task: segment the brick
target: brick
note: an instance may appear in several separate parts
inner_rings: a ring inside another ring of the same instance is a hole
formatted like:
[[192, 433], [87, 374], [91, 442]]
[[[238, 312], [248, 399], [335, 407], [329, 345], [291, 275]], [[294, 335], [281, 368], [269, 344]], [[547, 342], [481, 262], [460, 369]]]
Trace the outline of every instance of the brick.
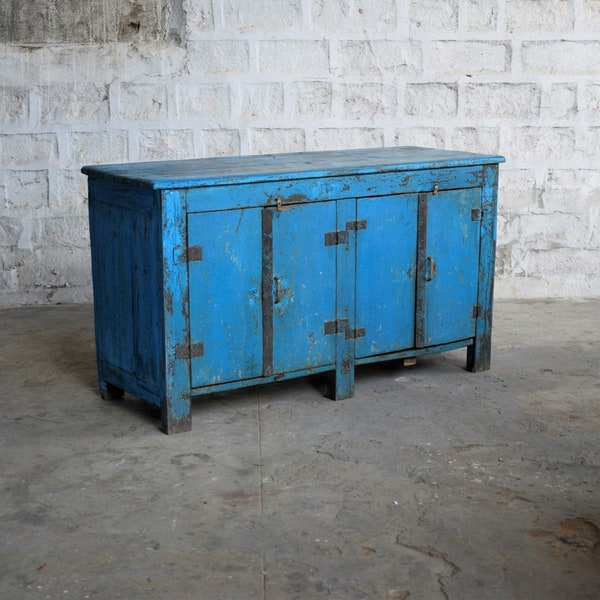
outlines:
[[7, 124], [23, 124], [27, 121], [29, 114], [29, 94], [28, 90], [22, 87], [12, 87], [2, 86], [0, 89], [0, 123]]
[[155, 80], [157, 81], [164, 80], [170, 75], [177, 75], [184, 71], [187, 58], [186, 48], [167, 42], [156, 42], [139, 46], [133, 45], [118, 45], [101, 49], [100, 60], [93, 56], [89, 56], [90, 51], [86, 51], [86, 58], [91, 64], [91, 68], [96, 74], [96, 80], [102, 82], [106, 81], [106, 71], [115, 70], [115, 65], [124, 65], [123, 70], [120, 74], [121, 79], [129, 82], [134, 81], [138, 82]]
[[[0, 42], [36, 44], [55, 43], [85, 43], [142, 42], [164, 38], [167, 31], [167, 12], [163, 3], [155, 0], [120, 0], [116, 2], [81, 2], [81, 0], [61, 0], [60, 9], [48, 5], [47, 0], [27, 0], [27, 10], [14, 10], [10, 12], [10, 27], [0, 28]], [[3, 2], [0, 11], [3, 20], [9, 17], [4, 11], [4, 7], [10, 8], [10, 3]]]
[[503, 169], [500, 171], [499, 184], [499, 213], [504, 214], [528, 212], [538, 208], [537, 199], [535, 174], [533, 169]]
[[143, 130], [139, 132], [138, 141], [138, 154], [140, 160], [171, 160], [191, 158], [195, 157], [193, 137], [193, 131], [188, 129], [178, 130], [169, 130], [160, 129], [156, 130]]
[[56, 160], [58, 153], [58, 144], [56, 135], [53, 133], [41, 133], [37, 134], [10, 134], [0, 135], [0, 152], [1, 162], [5, 164], [26, 164], [34, 162], [44, 162]]
[[337, 42], [335, 73], [341, 76], [381, 76], [395, 78], [402, 75], [417, 74], [421, 72], [423, 59], [420, 43], [400, 40], [348, 40]]
[[107, 132], [103, 131], [95, 132], [71, 132], [67, 134], [67, 142], [68, 156], [71, 161], [77, 164], [91, 164], [107, 162], [122, 162], [127, 160], [128, 154], [128, 140], [126, 131], [116, 130], [112, 130]]
[[578, 111], [577, 94], [577, 84], [552, 84], [549, 100], [549, 107], [551, 116], [556, 119], [564, 119], [572, 117], [576, 115]]
[[49, 205], [49, 179], [47, 170], [14, 170], [7, 173], [7, 200], [10, 207], [21, 208], [38, 209]]
[[580, 215], [553, 212], [536, 214], [530, 213], [512, 215], [507, 232], [510, 239], [515, 240], [533, 250], [574, 247], [581, 247], [587, 236], [587, 228]]
[[584, 98], [584, 107], [588, 117], [597, 120], [600, 116], [600, 84], [590, 84], [585, 87], [583, 96]]
[[123, 119], [135, 121], [162, 120], [167, 116], [167, 101], [166, 88], [164, 84], [142, 84], [124, 83], [119, 86], [119, 91], [118, 106], [119, 116]]
[[587, 159], [595, 162], [600, 161], [600, 127], [590, 127], [585, 131], [586, 150], [585, 154]]
[[0, 216], [0, 247], [12, 249], [16, 247], [21, 236], [23, 228], [23, 220], [20, 218], [4, 216]]
[[337, 32], [341, 31], [350, 32], [393, 32], [396, 27], [396, 0], [311, 0], [310, 8], [314, 27], [319, 31]]
[[506, 0], [505, 11], [506, 27], [507, 33], [524, 32], [534, 32], [538, 33], [543, 31], [554, 32], [564, 32], [573, 30], [574, 22], [574, 12], [572, 0], [567, 1], [545, 0], [528, 1], [518, 0]]
[[108, 86], [82, 83], [83, 84], [61, 84], [49, 86], [43, 86], [37, 89], [40, 98], [41, 118], [41, 123], [70, 123], [74, 122], [81, 123], [106, 122], [109, 118], [109, 99]]
[[259, 83], [255, 84], [244, 84], [242, 87], [242, 116], [250, 118], [272, 118], [279, 117], [283, 114], [284, 102], [284, 91], [283, 84], [279, 83]]
[[421, 0], [412, 0], [409, 9], [410, 26], [413, 31], [431, 31], [435, 32], [444, 31], [456, 31], [458, 27], [459, 0], [428, 0], [426, 3]]
[[56, 212], [60, 209], [59, 211], [78, 212], [87, 210], [86, 206], [86, 202], [88, 194], [87, 185], [87, 177], [81, 173], [79, 169], [59, 169], [55, 175], [56, 203], [54, 207]]
[[225, 119], [230, 118], [231, 110], [231, 102], [229, 86], [224, 84], [191, 84], [183, 83], [176, 86], [176, 107], [178, 120], [196, 120]]
[[329, 74], [329, 68], [330, 60], [328, 43], [324, 41], [304, 40], [270, 40], [258, 42], [258, 68], [260, 73], [279, 74], [290, 73], [295, 74], [300, 73], [304, 77], [317, 77]]
[[475, 75], [494, 73], [502, 73], [510, 69], [510, 55], [508, 45], [502, 42], [486, 41], [440, 41], [433, 43], [427, 61], [429, 70], [433, 73], [457, 73]]
[[[596, 169], [550, 169], [546, 174], [540, 194], [540, 204], [543, 209], [552, 212], [578, 214], [588, 214], [594, 210], [598, 211], [600, 204], [600, 172]], [[584, 219], [590, 226], [594, 223], [594, 219]]]
[[331, 117], [332, 107], [332, 84], [328, 81], [297, 81], [292, 84], [291, 95], [292, 99], [294, 116], [301, 118], [327, 118]]
[[314, 131], [312, 140], [311, 149], [320, 150], [353, 149], [383, 147], [384, 139], [383, 130], [379, 128], [365, 128], [358, 127], [354, 128], [321, 128]]
[[87, 215], [61, 215], [54, 217], [48, 217], [43, 220], [43, 233], [47, 246], [56, 247], [62, 247], [70, 251], [74, 248], [87, 249], [89, 246], [89, 227]]
[[575, 151], [575, 134], [573, 128], [563, 127], [546, 128], [542, 127], [519, 127], [508, 130], [508, 137], [507, 152], [509, 160], [522, 161], [529, 161], [537, 163], [546, 160], [560, 162], [572, 158]]
[[295, 128], [285, 129], [263, 128], [249, 129], [249, 146], [251, 154], [258, 154], [288, 152], [300, 152], [306, 150], [305, 135], [302, 129]]
[[485, 117], [529, 118], [538, 117], [540, 108], [541, 94], [539, 86], [532, 83], [492, 83], [490, 84], [467, 84], [464, 89], [463, 101], [465, 114], [469, 117]]
[[454, 116], [457, 111], [457, 84], [424, 83], [422, 84], [409, 84], [406, 86], [405, 99], [405, 111], [408, 115], [420, 117], [447, 117]]
[[578, 25], [580, 29], [586, 32], [590, 32], [596, 35], [600, 29], [600, 2], [597, 0], [583, 0], [582, 6], [579, 14]]
[[351, 120], [370, 120], [394, 117], [397, 112], [397, 91], [395, 86], [386, 84], [374, 83], [366, 83], [364, 84], [348, 84], [342, 85], [343, 103], [343, 118]]
[[[600, 253], [596, 250], [584, 250], [577, 248], [545, 248], [540, 250], [531, 249], [523, 256], [520, 266], [525, 273], [543, 274], [544, 279], [564, 284], [563, 289], [567, 290], [574, 283], [584, 284], [586, 279], [593, 275], [597, 277], [600, 273]], [[583, 295], [582, 291], [576, 285], [574, 294], [568, 293], [564, 295]]]
[[203, 130], [201, 136], [203, 147], [203, 156], [209, 157], [218, 156], [224, 156], [239, 155], [241, 146], [240, 141], [240, 135], [238, 130], [228, 129]]
[[186, 29], [187, 37], [193, 37], [194, 33], [210, 31], [214, 30], [214, 16], [212, 4], [212, 0], [183, 0], [182, 7], [185, 14]]
[[246, 0], [223, 0], [223, 15], [226, 30], [237, 32], [260, 31], [272, 33], [302, 27], [302, 0], [278, 0], [274, 2], [270, 0], [254, 0], [250, 3]]
[[497, 154], [499, 151], [499, 130], [496, 128], [482, 127], [461, 127], [455, 129], [452, 134], [451, 145], [452, 149], [474, 152]]
[[557, 74], [565, 74], [571, 76], [579, 74], [600, 75], [600, 41], [563, 41], [546, 41], [524, 42], [522, 49], [522, 61], [524, 70], [534, 73]]
[[202, 40], [188, 43], [188, 58], [187, 67], [190, 73], [196, 75], [219, 75], [247, 73], [249, 65], [249, 52], [248, 43], [244, 40]]
[[462, 8], [465, 12], [466, 26], [467, 30], [471, 32], [479, 32], [496, 31], [498, 20], [498, 0], [463, 0]]
[[445, 144], [445, 130], [441, 128], [423, 127], [410, 127], [397, 130], [394, 135], [394, 145], [401, 146], [418, 146], [425, 147], [444, 148]]

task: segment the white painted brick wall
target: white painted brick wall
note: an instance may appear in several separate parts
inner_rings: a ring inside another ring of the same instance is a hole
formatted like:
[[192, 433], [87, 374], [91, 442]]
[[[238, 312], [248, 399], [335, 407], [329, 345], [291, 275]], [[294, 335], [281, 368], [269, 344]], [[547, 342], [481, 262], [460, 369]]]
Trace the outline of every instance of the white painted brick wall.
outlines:
[[[180, 40], [142, 31], [136, 40], [130, 30], [121, 42], [114, 30], [102, 43], [73, 43], [82, 37], [76, 30], [49, 43], [0, 42], [0, 306], [20, 303], [91, 301], [85, 177], [78, 171], [83, 164], [274, 152], [404, 145], [423, 145], [504, 154], [508, 162], [501, 167], [496, 296], [600, 296], [600, 0], [588, 0], [180, 0], [157, 0], [177, 15]], [[92, 41], [101, 39], [100, 23], [91, 23]], [[103, 5], [118, 9], [118, 0], [104, 0]]]

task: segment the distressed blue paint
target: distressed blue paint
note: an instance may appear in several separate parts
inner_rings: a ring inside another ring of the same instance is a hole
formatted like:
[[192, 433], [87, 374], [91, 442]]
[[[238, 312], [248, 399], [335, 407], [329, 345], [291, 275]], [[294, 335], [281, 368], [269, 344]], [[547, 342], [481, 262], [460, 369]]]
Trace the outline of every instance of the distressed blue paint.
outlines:
[[384, 196], [401, 193], [415, 193], [432, 190], [433, 182], [438, 183], [440, 189], [456, 189], [482, 186], [484, 172], [480, 166], [466, 166], [459, 168], [440, 168], [429, 170], [419, 170], [384, 172], [376, 174], [331, 176], [318, 179], [294, 179], [270, 182], [224, 185], [187, 189], [187, 199], [190, 212], [210, 211], [255, 206], [259, 204], [275, 204], [278, 197], [292, 203], [317, 202], [327, 198], [343, 199], [347, 198]]
[[475, 336], [475, 319], [473, 315], [473, 307], [477, 304], [479, 272], [479, 238], [480, 222], [471, 219], [471, 211], [481, 207], [481, 188], [463, 189], [429, 195], [427, 201], [427, 236], [426, 240], [427, 272], [425, 311], [425, 345], [430, 346], [452, 342], [453, 340], [469, 338]]
[[190, 214], [188, 221], [189, 246], [202, 246], [202, 259], [189, 262], [190, 292], [190, 344], [203, 343], [205, 355], [191, 359], [191, 374], [193, 387], [262, 376], [262, 360], [261, 239], [261, 209], [250, 209], [210, 213]]
[[317, 179], [347, 175], [358, 176], [377, 173], [482, 165], [503, 162], [503, 157], [416, 147], [393, 147], [376, 149], [258, 155], [238, 157], [227, 157], [95, 166], [86, 166], [81, 170], [86, 174], [96, 177], [122, 181], [135, 185], [159, 189], [189, 188], [240, 183], [305, 179]]
[[417, 239], [417, 196], [413, 194], [401, 194], [392, 196], [358, 199], [358, 220], [367, 220], [367, 228], [358, 232], [357, 249], [356, 317], [357, 327], [365, 327], [365, 336], [356, 341], [356, 357], [363, 357], [382, 354], [413, 346], [415, 325], [415, 291]]
[[[385, 149], [275, 155], [83, 167], [88, 176], [99, 386], [104, 397], [117, 397], [124, 390], [161, 407], [162, 429], [170, 434], [191, 428], [190, 396], [332, 370], [331, 398], [345, 398], [354, 395], [354, 365], [467, 347], [467, 367], [474, 371], [489, 368], [490, 359], [498, 163], [502, 157], [416, 148]], [[473, 208], [481, 210], [481, 218], [472, 219]]]
[[162, 236], [162, 267], [163, 279], [161, 303], [164, 316], [164, 346], [165, 376], [161, 409], [162, 428], [165, 433], [176, 433], [191, 430], [190, 404], [191, 400], [190, 381], [190, 361], [179, 353], [180, 348], [189, 347], [189, 308], [188, 271], [186, 257], [187, 225], [187, 208], [184, 195], [174, 191], [162, 192], [161, 214]]
[[[324, 246], [325, 233], [336, 229], [336, 202], [331, 201], [312, 204], [298, 205], [282, 210], [273, 210], [273, 369], [276, 374], [335, 363], [335, 338], [324, 334], [324, 322], [336, 318], [336, 246]], [[275, 278], [279, 278], [280, 298], [277, 302], [277, 282]]]

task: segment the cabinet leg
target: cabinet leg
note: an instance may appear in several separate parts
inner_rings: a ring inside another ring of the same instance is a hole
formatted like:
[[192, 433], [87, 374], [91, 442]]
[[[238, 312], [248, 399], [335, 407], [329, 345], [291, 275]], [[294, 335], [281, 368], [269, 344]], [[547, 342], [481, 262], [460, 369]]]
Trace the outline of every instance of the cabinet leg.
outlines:
[[352, 363], [352, 366], [339, 370], [334, 371], [329, 378], [326, 396], [332, 400], [341, 400], [354, 397], [354, 367]]
[[108, 382], [101, 380], [99, 386], [100, 390], [100, 394], [103, 399], [108, 401], [113, 400], [117, 400], [123, 397], [124, 393], [124, 390]]
[[173, 434], [186, 432], [192, 430], [191, 405], [191, 400], [189, 395], [186, 396], [182, 395], [177, 398], [177, 401], [170, 399], [163, 400], [161, 407], [161, 420], [162, 424], [161, 429], [165, 434]]
[[466, 367], [468, 371], [475, 372], [485, 371], [490, 369], [491, 359], [491, 334], [488, 333], [475, 339], [473, 345], [467, 347], [467, 362]]

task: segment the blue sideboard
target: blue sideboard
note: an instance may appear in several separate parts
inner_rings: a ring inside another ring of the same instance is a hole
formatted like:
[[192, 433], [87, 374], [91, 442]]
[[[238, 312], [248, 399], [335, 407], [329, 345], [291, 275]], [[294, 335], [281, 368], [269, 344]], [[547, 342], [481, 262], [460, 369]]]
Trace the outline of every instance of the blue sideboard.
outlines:
[[127, 392], [161, 408], [163, 432], [174, 433], [191, 429], [190, 397], [322, 372], [331, 372], [328, 396], [334, 399], [353, 397], [355, 364], [413, 357], [466, 346], [469, 371], [488, 370], [490, 359], [498, 166], [503, 157], [414, 147], [232, 157], [83, 167], [88, 179], [96, 341], [100, 392], [104, 398], [117, 398]]

